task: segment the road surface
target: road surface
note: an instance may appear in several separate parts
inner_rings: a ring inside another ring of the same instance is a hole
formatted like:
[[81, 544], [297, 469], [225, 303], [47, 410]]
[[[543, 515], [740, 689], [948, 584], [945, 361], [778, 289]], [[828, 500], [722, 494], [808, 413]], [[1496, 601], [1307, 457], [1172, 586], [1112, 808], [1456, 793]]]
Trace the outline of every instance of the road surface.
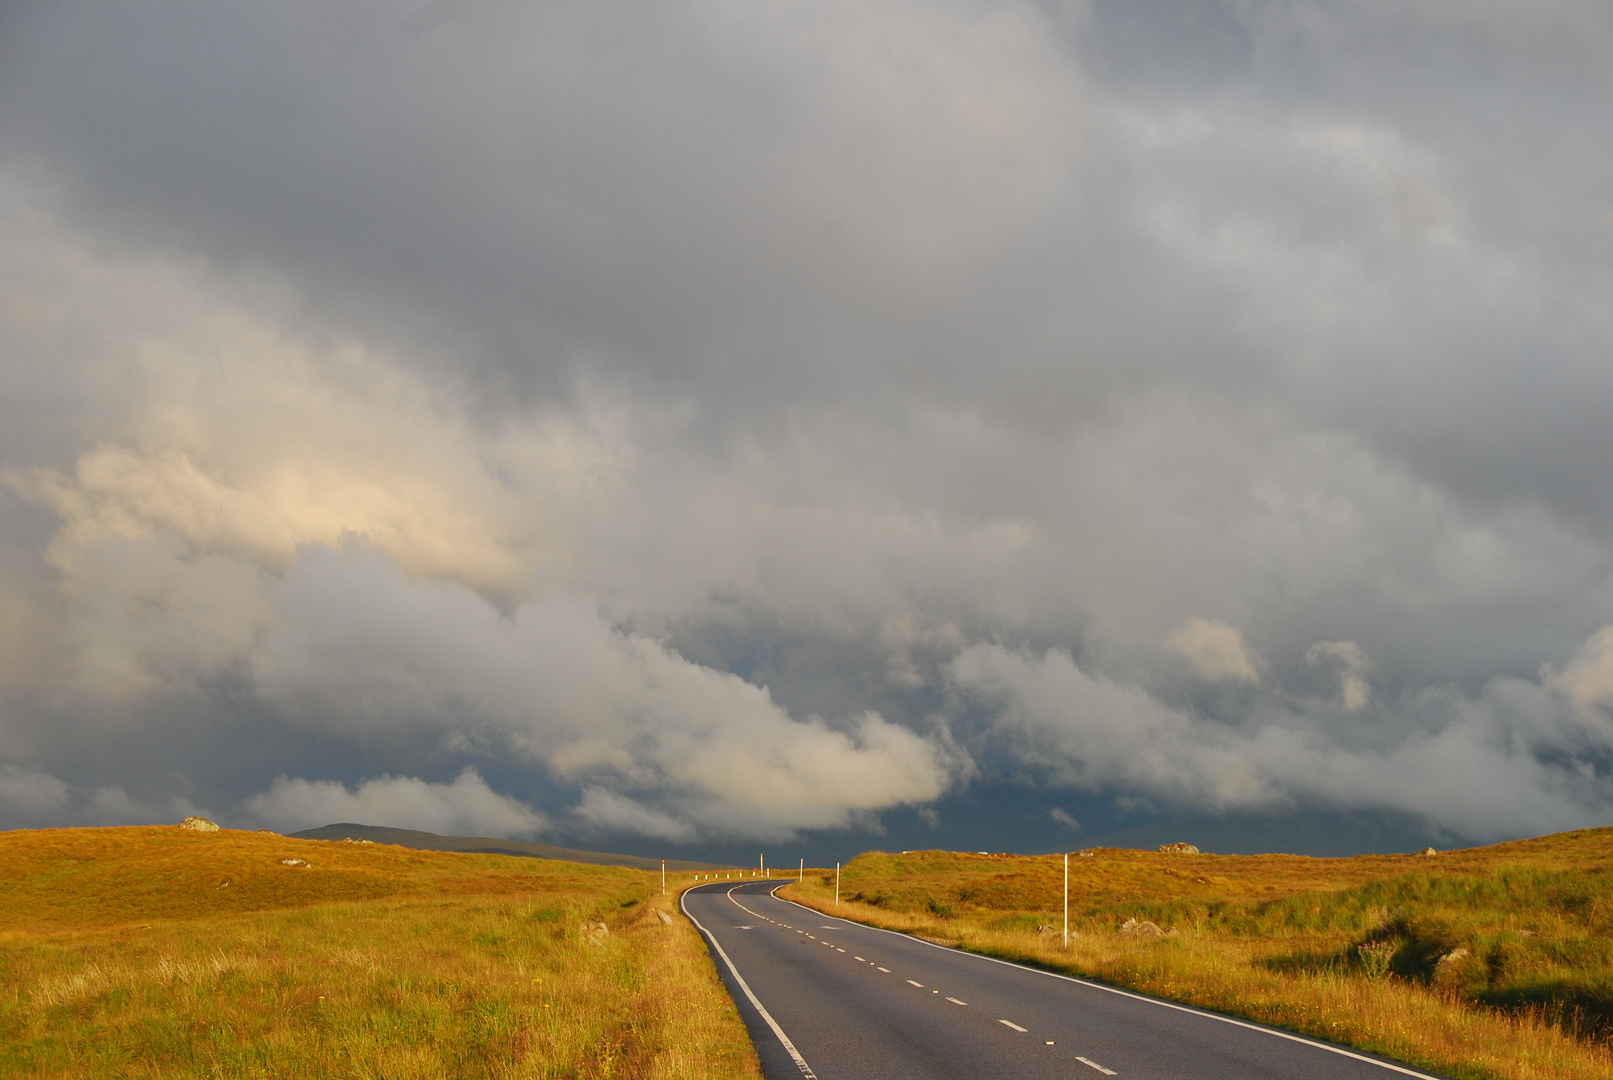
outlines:
[[922, 942], [917, 939], [830, 917], [771, 895], [784, 881], [759, 881], [699, 886], [684, 893], [682, 908], [707, 938], [722, 976], [747, 1023], [768, 1080], [979, 1080], [987, 1078], [1185, 1080], [1391, 1080], [1432, 1075], [1400, 1064], [1249, 1023]]

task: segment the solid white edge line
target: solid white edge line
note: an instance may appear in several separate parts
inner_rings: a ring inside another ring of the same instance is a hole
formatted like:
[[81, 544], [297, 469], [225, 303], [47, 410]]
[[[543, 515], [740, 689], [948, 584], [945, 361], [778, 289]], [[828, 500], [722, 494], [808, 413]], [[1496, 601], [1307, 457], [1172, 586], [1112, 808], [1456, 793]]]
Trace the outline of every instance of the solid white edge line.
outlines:
[[[688, 892], [696, 890], [690, 889], [680, 896], [680, 908], [685, 915], [710, 942], [724, 962], [749, 1001], [768, 1025], [797, 1065], [806, 1080], [817, 1080], [816, 1075], [777, 1022], [761, 1003], [738, 971], [736, 966], [717, 940], [688, 910], [685, 902]], [[732, 900], [732, 888], [728, 899]]]
[[[1436, 1076], [1296, 1034], [1204, 1010], [1135, 993], [1089, 980], [1034, 968], [1001, 959], [934, 944], [906, 934], [829, 915], [850, 925], [899, 937], [924, 946], [941, 949], [955, 955], [970, 957], [1069, 982], [1163, 1008], [1199, 1016], [1267, 1035], [1319, 1049], [1420, 1080], [1442, 1080]], [[779, 900], [818, 914], [822, 913], [797, 902], [776, 896], [776, 891], [790, 882], [782, 882], [769, 893]]]

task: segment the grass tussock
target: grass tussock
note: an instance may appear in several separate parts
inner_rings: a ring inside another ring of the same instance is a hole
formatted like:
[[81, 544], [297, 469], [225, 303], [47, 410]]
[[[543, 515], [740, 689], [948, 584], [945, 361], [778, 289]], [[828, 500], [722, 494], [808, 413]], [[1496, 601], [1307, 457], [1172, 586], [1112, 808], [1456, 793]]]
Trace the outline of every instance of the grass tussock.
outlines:
[[[756, 1055], [697, 935], [646, 872], [511, 857], [422, 852], [381, 845], [349, 845], [244, 833], [189, 834], [173, 829], [115, 829], [0, 833], [0, 860], [10, 873], [0, 887], [0, 1075], [24, 1077], [351, 1077], [758, 1078]], [[285, 857], [305, 858], [309, 868], [281, 866]]]
[[[1172, 855], [1108, 849], [1070, 858], [1070, 946], [1062, 941], [1063, 857], [982, 856], [946, 852], [868, 853], [843, 869], [838, 914], [995, 956], [1019, 960], [1310, 1034], [1464, 1078], [1599, 1080], [1613, 1075], [1613, 828], [1431, 855], [1318, 859], [1293, 856]], [[828, 911], [833, 905], [833, 876], [818, 874], [782, 894]]]

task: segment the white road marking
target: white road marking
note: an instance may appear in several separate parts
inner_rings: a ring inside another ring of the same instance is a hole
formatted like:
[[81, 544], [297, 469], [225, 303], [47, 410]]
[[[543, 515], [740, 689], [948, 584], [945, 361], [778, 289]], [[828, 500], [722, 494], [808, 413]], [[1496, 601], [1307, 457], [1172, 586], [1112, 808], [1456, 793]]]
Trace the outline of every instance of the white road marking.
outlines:
[[817, 1080], [816, 1075], [773, 1017], [759, 1001], [713, 934], [706, 930], [693, 916], [684, 904], [684, 898], [680, 896], [680, 909], [711, 943], [728, 968], [735, 981], [795, 1062], [805, 1080]]
[[847, 951], [842, 948], [840, 948], [836, 947], [836, 951], [841, 953], [843, 954]]
[[890, 973], [890, 969], [876, 965], [877, 969], [878, 970], [885, 973]]
[[1110, 1076], [1118, 1075], [1115, 1071], [1107, 1068], [1083, 1056], [1077, 1056], [1076, 1060], [1105, 1075]]
[[998, 1021], [1002, 1024], [1018, 1032], [1023, 1033], [1028, 1031], [1028, 1029], [1020, 1026], [1008, 1020], [1005, 1019]]
[[736, 926], [736, 929], [747, 930], [751, 930], [754, 928], [751, 926]]
[[923, 984], [913, 980], [910, 979], [906, 980], [909, 984], [919, 988], [923, 988]]
[[[1005, 960], [948, 949], [955, 955], [967, 956], [980, 961], [1000, 964], [1155, 1006], [1192, 1015], [1308, 1046], [1419, 1080], [1438, 1080], [1431, 1075], [1397, 1064], [1369, 1057], [1338, 1046], [1327, 1044], [1304, 1036], [1240, 1020], [1188, 1006], [1152, 998], [1114, 987], [1068, 975], [1028, 967]], [[922, 941], [909, 935], [863, 923], [862, 929], [887, 934], [938, 949], [947, 947]], [[812, 913], [816, 912], [802, 904], [774, 896], [774, 898]]]
[[868, 962], [863, 958], [859, 956], [854, 956], [854, 958], [860, 962]]
[[948, 996], [945, 1000], [960, 1006], [966, 1006], [967, 1003], [953, 997]]

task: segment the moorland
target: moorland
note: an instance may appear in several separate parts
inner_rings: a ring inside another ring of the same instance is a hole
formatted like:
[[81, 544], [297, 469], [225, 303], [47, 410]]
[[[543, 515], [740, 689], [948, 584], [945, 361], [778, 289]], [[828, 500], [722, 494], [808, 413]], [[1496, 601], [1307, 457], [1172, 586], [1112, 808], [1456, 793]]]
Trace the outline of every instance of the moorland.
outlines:
[[1239, 856], [1104, 849], [1075, 852], [1069, 859], [1069, 942], [1064, 941], [1064, 856], [981, 855], [939, 851], [862, 854], [843, 867], [837, 906], [833, 873], [813, 874], [779, 894], [847, 917], [981, 953], [1028, 963], [1270, 1024], [1409, 1062], [1462, 1079], [1613, 1078], [1613, 827], [1457, 851], [1328, 859], [1285, 855]]
[[0, 832], [0, 1074], [9, 1077], [223, 1077], [264, 1078], [616, 1077], [760, 1079], [755, 1052], [701, 942], [652, 874], [636, 869], [497, 855], [421, 851], [383, 844], [307, 841], [264, 833], [150, 827]]

